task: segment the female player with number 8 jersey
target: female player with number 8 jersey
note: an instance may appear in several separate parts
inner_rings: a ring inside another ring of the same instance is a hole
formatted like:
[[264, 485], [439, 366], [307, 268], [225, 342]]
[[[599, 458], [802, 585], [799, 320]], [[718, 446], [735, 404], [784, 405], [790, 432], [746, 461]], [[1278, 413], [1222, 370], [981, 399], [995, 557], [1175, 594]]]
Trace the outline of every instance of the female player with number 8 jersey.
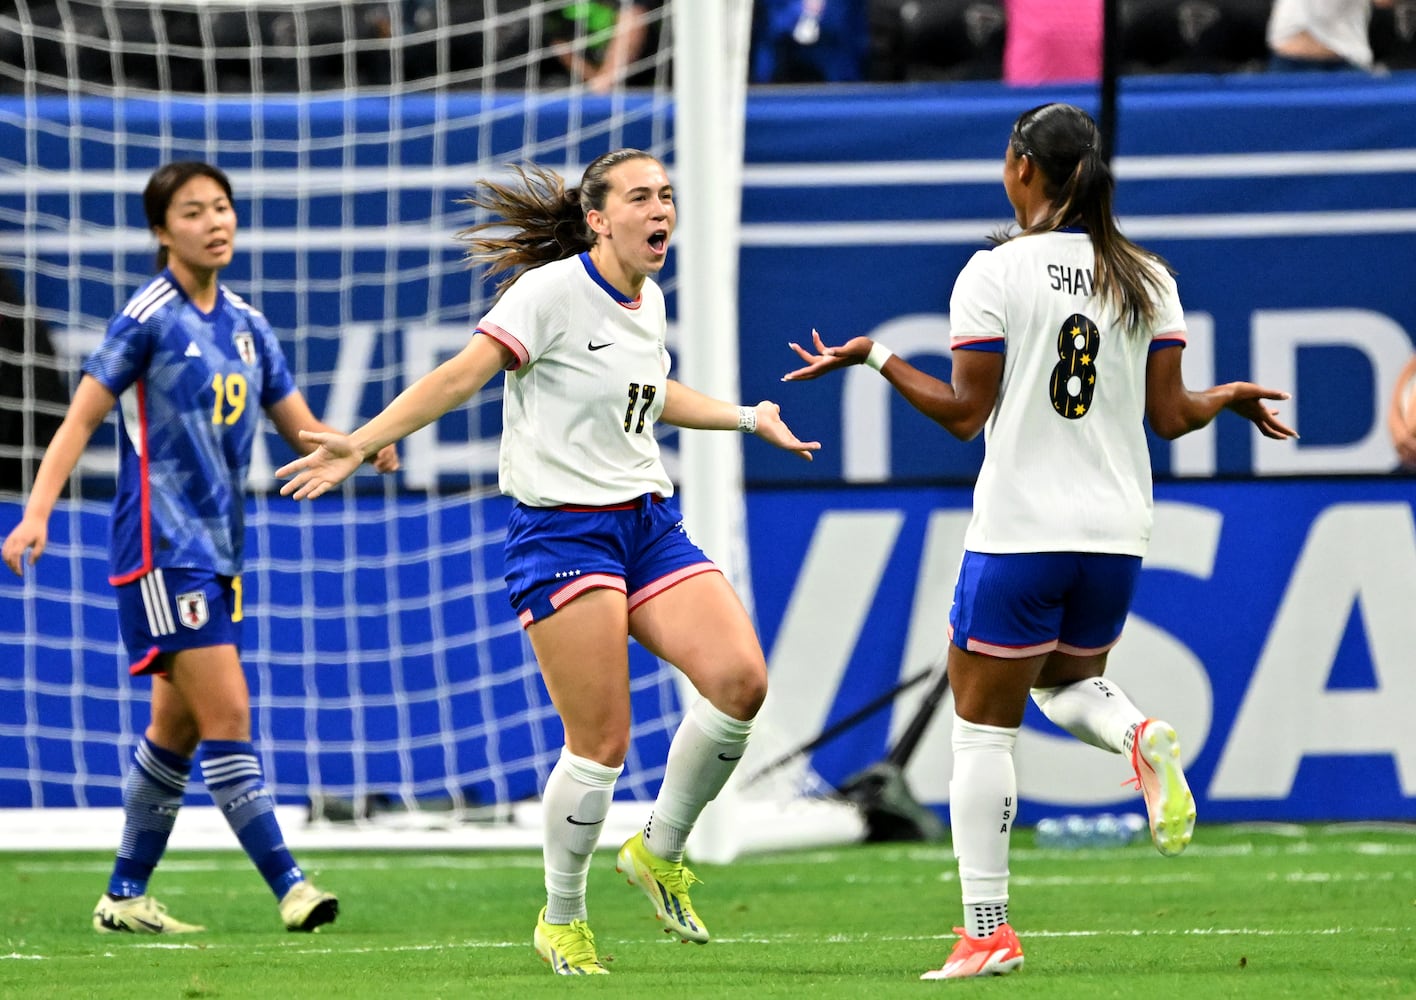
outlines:
[[1166, 856], [1180, 853], [1192, 837], [1195, 814], [1173, 727], [1142, 714], [1115, 683], [1103, 678], [1108, 652], [1120, 639], [1152, 523], [1151, 470], [1142, 419], [1167, 440], [1204, 426], [1225, 407], [1254, 422], [1265, 436], [1278, 439], [1295, 436], [1263, 402], [1288, 395], [1239, 381], [1195, 393], [1183, 385], [1180, 362], [1186, 327], [1172, 272], [1163, 260], [1124, 238], [1112, 213], [1113, 177], [1101, 154], [1095, 122], [1079, 107], [1048, 103], [1017, 118], [1004, 151], [1003, 184], [1021, 231], [996, 237], [997, 247], [976, 253], [958, 276], [949, 306], [953, 367], [949, 383], [930, 377], [864, 336], [830, 348], [813, 332], [815, 352], [790, 345], [806, 365], [785, 377], [806, 380], [861, 362], [879, 371], [915, 408], [964, 441], [985, 430], [986, 448], [952, 608], [947, 666], [955, 707], [950, 817], [966, 919], [945, 965], [922, 978], [947, 979], [1011, 972], [1023, 963], [1023, 951], [1008, 921], [1008, 842], [1017, 811], [1013, 751], [1029, 694], [1049, 719], [1089, 744], [1131, 756], [1156, 847]]
[[[147, 222], [159, 241], [158, 272], [111, 321], [103, 342], [88, 359], [67, 414], [43, 457], [23, 518], [3, 543], [3, 561], [19, 575], [27, 550], [32, 565], [45, 550], [49, 515], [89, 439], [116, 404], [120, 404], [118, 482], [110, 528], [110, 581], [117, 589], [120, 628], [134, 675], [152, 676], [151, 719], [123, 783], [124, 828], [110, 883], [93, 912], [93, 927], [102, 933], [187, 933], [205, 929], [174, 918], [146, 891], [178, 813], [198, 746], [202, 781], [277, 899], [286, 929], [307, 932], [336, 918], [338, 899], [310, 884], [286, 847], [251, 739], [249, 692], [239, 658], [240, 580], [244, 542], [244, 487], [262, 409], [293, 448], [313, 448], [298, 436], [301, 430], [331, 430], [315, 419], [292, 379], [275, 335], [265, 317], [218, 282], [217, 275], [232, 259], [237, 222], [231, 186], [223, 171], [204, 163], [184, 160], [156, 169], [142, 194]], [[391, 448], [374, 463], [383, 472], [398, 467]]]

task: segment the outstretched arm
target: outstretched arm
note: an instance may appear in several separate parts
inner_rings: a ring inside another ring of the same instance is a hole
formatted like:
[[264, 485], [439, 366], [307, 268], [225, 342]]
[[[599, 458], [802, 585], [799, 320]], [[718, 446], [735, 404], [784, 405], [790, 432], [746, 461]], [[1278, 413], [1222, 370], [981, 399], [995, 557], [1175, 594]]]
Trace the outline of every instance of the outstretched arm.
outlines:
[[[950, 382], [944, 382], [922, 371], [895, 355], [889, 354], [879, 367], [880, 372], [913, 407], [961, 440], [971, 440], [982, 429], [997, 401], [1004, 365], [1004, 354], [983, 351], [957, 350], [952, 353], [952, 370]], [[838, 347], [826, 346], [817, 331], [812, 330], [815, 354], [794, 343], [788, 345], [807, 365], [783, 376], [784, 381], [810, 380], [844, 367], [866, 363], [873, 349], [882, 350], [870, 338], [857, 337]]]
[[820, 449], [820, 442], [802, 442], [780, 418], [780, 406], [770, 401], [761, 401], [754, 407], [743, 407], [715, 399], [671, 379], [667, 381], [665, 404], [661, 418], [663, 422], [683, 428], [714, 430], [745, 430], [782, 449], [794, 452], [808, 460], [812, 460], [812, 452]]
[[1277, 419], [1277, 411], [1265, 405], [1265, 400], [1287, 400], [1290, 393], [1265, 388], [1248, 382], [1233, 382], [1198, 391], [1189, 390], [1184, 385], [1181, 370], [1181, 350], [1179, 345], [1152, 350], [1147, 361], [1146, 413], [1152, 429], [1164, 439], [1171, 440], [1208, 425], [1222, 409], [1229, 409], [1255, 424], [1264, 436], [1274, 439], [1298, 438], [1297, 433]]
[[91, 375], [83, 375], [64, 419], [46, 449], [21, 520], [4, 541], [0, 557], [13, 572], [20, 576], [25, 552], [29, 551], [29, 564], [34, 565], [47, 545], [47, 522], [54, 506], [94, 432], [114, 406], [117, 398]]
[[368, 458], [467, 401], [512, 360], [511, 352], [489, 336], [475, 335], [465, 349], [409, 386], [374, 418], [351, 434], [300, 430], [299, 438], [316, 446], [313, 451], [276, 471], [277, 478], [291, 478], [279, 491], [298, 500], [317, 498], [349, 477]]

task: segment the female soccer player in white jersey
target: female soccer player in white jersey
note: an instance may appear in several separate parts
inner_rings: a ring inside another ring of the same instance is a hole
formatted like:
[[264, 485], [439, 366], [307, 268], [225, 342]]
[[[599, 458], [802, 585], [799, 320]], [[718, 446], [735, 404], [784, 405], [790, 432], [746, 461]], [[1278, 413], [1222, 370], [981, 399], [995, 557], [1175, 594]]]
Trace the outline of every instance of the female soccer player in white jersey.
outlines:
[[[298, 452], [313, 448], [298, 432], [329, 427], [316, 420], [292, 379], [275, 335], [265, 317], [219, 283], [216, 276], [232, 259], [237, 222], [230, 182], [222, 171], [205, 163], [185, 161], [159, 167], [142, 195], [147, 222], [159, 243], [158, 272], [109, 323], [104, 341], [86, 362], [67, 415], [45, 453], [21, 522], [7, 536], [0, 556], [19, 575], [27, 551], [32, 565], [45, 549], [49, 515], [88, 441], [116, 403], [120, 403], [118, 483], [110, 529], [110, 581], [117, 589], [120, 628], [134, 674], [152, 676], [151, 719], [123, 782], [124, 829], [112, 876], [92, 915], [99, 932], [186, 933], [205, 929], [176, 919], [147, 892], [148, 882], [166, 847], [198, 749], [202, 779], [250, 858], [270, 886], [287, 929], [307, 932], [336, 918], [338, 899], [310, 884], [286, 847], [251, 739], [249, 692], [238, 654], [244, 521], [244, 486], [262, 409], [282, 435]], [[383, 472], [398, 467], [391, 448], [375, 462]]]
[[350, 435], [310, 434], [322, 447], [276, 472], [293, 478], [281, 490], [299, 499], [317, 497], [351, 474], [366, 457], [464, 403], [501, 370], [506, 370], [499, 477], [501, 490], [518, 501], [509, 519], [505, 561], [510, 600], [524, 625], [565, 730], [566, 744], [544, 790], [546, 904], [532, 937], [538, 953], [560, 974], [604, 974], [586, 919], [586, 875], [629, 744], [628, 637], [684, 672], [701, 696], [688, 710], [672, 742], [665, 775], [649, 823], [618, 852], [618, 868], [650, 898], [667, 932], [701, 944], [710, 937], [688, 898], [694, 876], [683, 864], [684, 844], [703, 807], [717, 795], [738, 763], [766, 691], [766, 662], [748, 616], [726, 579], [686, 535], [653, 432], [657, 422], [698, 429], [742, 430], [809, 459], [820, 444], [797, 440], [770, 401], [747, 408], [706, 397], [669, 377], [664, 297], [651, 277], [663, 267], [676, 220], [672, 188], [662, 164], [645, 152], [622, 148], [591, 162], [577, 189], [539, 167], [523, 171], [516, 187], [483, 181], [473, 202], [498, 217], [462, 233], [472, 257], [509, 276], [465, 350], [413, 384], [374, 419]]
[[953, 360], [951, 382], [938, 381], [864, 337], [830, 348], [814, 333], [815, 353], [790, 345], [807, 364], [785, 378], [808, 379], [860, 362], [878, 370], [914, 407], [962, 440], [985, 430], [986, 446], [952, 610], [947, 665], [955, 706], [950, 814], [965, 914], [961, 937], [943, 966], [922, 978], [944, 979], [1010, 972], [1022, 964], [1024, 954], [1008, 921], [1008, 841], [1017, 810], [1012, 753], [1029, 693], [1049, 719], [1090, 744], [1131, 756], [1156, 847], [1166, 856], [1181, 852], [1192, 836], [1195, 814], [1172, 726], [1146, 717], [1104, 673], [1108, 652], [1120, 636], [1152, 525], [1151, 472], [1142, 419], [1167, 440], [1204, 426], [1225, 407], [1254, 422], [1267, 438], [1295, 436], [1263, 402], [1288, 395], [1240, 381], [1194, 393], [1183, 386], [1180, 359], [1186, 328], [1172, 273], [1164, 261], [1124, 238], [1112, 214], [1113, 182], [1093, 119], [1075, 106], [1049, 103], [1019, 116], [1007, 143], [1002, 180], [1021, 231], [974, 255], [956, 281], [949, 308]]

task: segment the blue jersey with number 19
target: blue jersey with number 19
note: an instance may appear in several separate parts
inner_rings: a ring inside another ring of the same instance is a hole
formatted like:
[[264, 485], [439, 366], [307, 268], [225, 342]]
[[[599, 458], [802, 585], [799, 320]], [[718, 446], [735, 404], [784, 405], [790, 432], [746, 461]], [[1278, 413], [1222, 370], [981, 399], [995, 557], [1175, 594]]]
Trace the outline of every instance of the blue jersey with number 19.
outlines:
[[110, 533], [110, 583], [125, 584], [157, 567], [206, 569], [227, 577], [240, 574], [244, 544], [244, 487], [259, 422], [259, 412], [283, 399], [296, 388], [276, 337], [264, 316], [222, 286], [212, 312], [204, 313], [192, 303], [170, 272], [164, 270], [143, 287], [109, 323], [104, 341], [82, 368], [119, 398], [119, 475]]

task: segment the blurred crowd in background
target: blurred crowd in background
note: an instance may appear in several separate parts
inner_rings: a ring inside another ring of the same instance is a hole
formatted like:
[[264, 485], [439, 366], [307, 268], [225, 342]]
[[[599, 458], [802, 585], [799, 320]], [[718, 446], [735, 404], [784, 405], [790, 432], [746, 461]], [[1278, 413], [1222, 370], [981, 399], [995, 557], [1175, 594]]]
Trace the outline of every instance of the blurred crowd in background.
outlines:
[[[193, 3], [0, 0], [0, 92], [61, 88], [64, 80], [177, 92], [305, 91], [437, 81], [439, 86], [555, 87], [574, 80], [599, 93], [619, 82], [645, 86], [669, 71], [667, 64], [652, 57], [665, 13], [663, 0], [580, 0], [558, 4], [520, 0], [342, 0], [302, 7], [284, 2], [200, 6]], [[794, 84], [963, 80], [999, 80], [1018, 85], [1096, 80], [1102, 68], [1103, 0], [755, 0], [749, 73], [753, 84]], [[1416, 67], [1416, 0], [1120, 0], [1116, 13], [1118, 69], [1125, 75], [1346, 69], [1379, 72]], [[182, 55], [159, 60], [159, 47]]]

